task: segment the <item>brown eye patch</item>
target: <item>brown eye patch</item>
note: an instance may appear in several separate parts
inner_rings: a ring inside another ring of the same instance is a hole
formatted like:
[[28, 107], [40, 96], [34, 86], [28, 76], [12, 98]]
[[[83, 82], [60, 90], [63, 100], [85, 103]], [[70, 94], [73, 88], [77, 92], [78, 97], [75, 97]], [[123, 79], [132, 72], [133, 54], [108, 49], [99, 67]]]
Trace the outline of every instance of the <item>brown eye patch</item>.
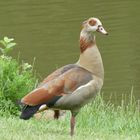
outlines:
[[89, 25], [92, 26], [94, 26], [96, 23], [96, 21], [92, 19], [92, 20], [89, 21]]

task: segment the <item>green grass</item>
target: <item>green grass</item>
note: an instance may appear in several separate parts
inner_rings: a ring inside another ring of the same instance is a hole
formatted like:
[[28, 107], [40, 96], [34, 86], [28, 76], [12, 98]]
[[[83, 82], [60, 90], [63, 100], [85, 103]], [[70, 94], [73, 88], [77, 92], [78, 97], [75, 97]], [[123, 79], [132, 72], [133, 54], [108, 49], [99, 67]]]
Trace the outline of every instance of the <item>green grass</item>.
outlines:
[[0, 117], [0, 139], [7, 140], [27, 140], [25, 139], [32, 140], [63, 140], [67, 139], [82, 140], [140, 140], [140, 116], [139, 109], [136, 103], [136, 102], [131, 99], [127, 106], [122, 105], [115, 108], [112, 104], [108, 103], [104, 103], [101, 97], [97, 97], [95, 102], [91, 103], [84, 107], [78, 115], [76, 119], [76, 129], [75, 134], [72, 139], [69, 134], [70, 127], [69, 125], [70, 113], [67, 112], [66, 116], [64, 119], [56, 120], [43, 120], [45, 119], [38, 120], [34, 118], [31, 118], [33, 119], [27, 121], [21, 120], [17, 117]]

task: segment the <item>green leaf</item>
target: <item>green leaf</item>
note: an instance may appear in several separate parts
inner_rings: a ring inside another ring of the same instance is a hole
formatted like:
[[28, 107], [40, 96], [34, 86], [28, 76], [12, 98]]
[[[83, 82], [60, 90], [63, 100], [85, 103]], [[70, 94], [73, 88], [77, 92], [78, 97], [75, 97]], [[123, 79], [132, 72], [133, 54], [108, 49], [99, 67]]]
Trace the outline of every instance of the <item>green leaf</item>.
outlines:
[[0, 50], [2, 53], [3, 54], [4, 53], [4, 49], [0, 48]]
[[6, 48], [2, 49], [1, 47], [0, 51], [3, 53], [1, 54], [5, 54], [3, 55], [7, 54], [7, 52], [11, 51], [16, 44], [17, 43], [11, 42], [15, 39], [11, 38], [6, 37], [5, 36], [3, 40], [0, 40], [0, 43]]
[[4, 41], [7, 43], [9, 43], [15, 39], [12, 38], [4, 37]]
[[10, 43], [8, 44], [7, 44], [6, 48], [11, 48], [15, 46], [17, 44], [15, 43]]
[[10, 48], [6, 47], [4, 50], [4, 54], [8, 53], [11, 49], [12, 51], [12, 48]]
[[27, 63], [23, 63], [22, 66], [23, 70], [27, 71], [25, 70], [31, 70], [32, 69], [32, 65], [31, 65]]
[[7, 44], [4, 40], [0, 40], [0, 42], [5, 48]]

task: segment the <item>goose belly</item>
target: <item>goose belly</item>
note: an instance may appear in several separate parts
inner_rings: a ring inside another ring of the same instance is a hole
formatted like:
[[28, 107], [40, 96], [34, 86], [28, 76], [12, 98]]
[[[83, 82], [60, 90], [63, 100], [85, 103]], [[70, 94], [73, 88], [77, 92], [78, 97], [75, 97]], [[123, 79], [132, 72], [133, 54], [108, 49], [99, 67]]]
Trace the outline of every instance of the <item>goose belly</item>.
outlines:
[[98, 83], [94, 80], [90, 81], [89, 83], [85, 85], [80, 87], [73, 92], [73, 93], [65, 95], [62, 97], [55, 103], [54, 108], [62, 109], [67, 110], [79, 109], [80, 108], [92, 100], [92, 98], [94, 98], [99, 91], [100, 91], [101, 87], [99, 87]]

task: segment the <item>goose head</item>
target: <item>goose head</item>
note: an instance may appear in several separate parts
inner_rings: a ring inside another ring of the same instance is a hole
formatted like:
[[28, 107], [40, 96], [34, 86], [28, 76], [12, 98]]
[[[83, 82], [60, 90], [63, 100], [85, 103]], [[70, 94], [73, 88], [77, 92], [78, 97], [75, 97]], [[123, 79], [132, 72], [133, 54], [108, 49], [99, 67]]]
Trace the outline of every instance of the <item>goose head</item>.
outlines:
[[101, 33], [105, 35], [108, 35], [107, 31], [105, 30], [101, 22], [98, 18], [93, 17], [91, 18], [90, 18], [82, 23], [82, 29], [84, 32], [88, 32], [88, 33], [92, 32], [96, 32], [96, 31]]

